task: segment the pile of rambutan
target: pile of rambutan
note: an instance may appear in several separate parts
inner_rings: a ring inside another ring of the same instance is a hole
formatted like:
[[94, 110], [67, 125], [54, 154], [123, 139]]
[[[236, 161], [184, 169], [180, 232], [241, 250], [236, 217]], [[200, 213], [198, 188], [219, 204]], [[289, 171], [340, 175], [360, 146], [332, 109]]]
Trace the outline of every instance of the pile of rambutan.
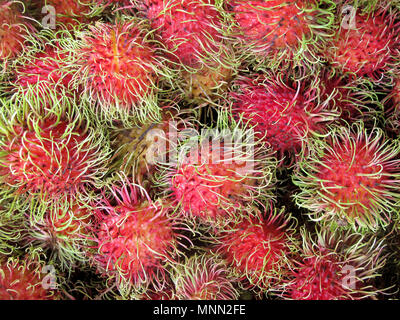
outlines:
[[32, 0], [26, 1], [0, 0], [0, 300], [277, 300], [323, 300], [400, 299], [400, 4], [389, 0], [248, 0]]

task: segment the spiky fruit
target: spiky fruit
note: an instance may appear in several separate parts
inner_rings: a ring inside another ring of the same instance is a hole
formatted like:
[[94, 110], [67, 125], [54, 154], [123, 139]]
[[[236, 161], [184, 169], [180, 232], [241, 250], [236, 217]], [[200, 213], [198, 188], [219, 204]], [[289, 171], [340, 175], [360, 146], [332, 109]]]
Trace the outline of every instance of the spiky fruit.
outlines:
[[10, 258], [7, 260], [3, 258], [0, 262], [0, 300], [52, 300], [58, 297], [53, 290], [47, 290], [43, 284], [43, 275], [40, 270], [41, 266], [35, 262], [28, 259], [22, 260], [14, 258]]
[[321, 133], [325, 131], [326, 123], [336, 118], [336, 114], [328, 109], [322, 104], [317, 104], [315, 93], [312, 87], [308, 88], [302, 83], [295, 83], [292, 85], [274, 75], [256, 75], [249, 77], [241, 76], [236, 79], [236, 90], [230, 93], [233, 99], [232, 109], [232, 113], [236, 119], [243, 118], [244, 121], [248, 121], [254, 128], [258, 139], [262, 139], [267, 143], [282, 156], [288, 153], [291, 155], [299, 151], [302, 145], [302, 141], [313, 132], [317, 132]]
[[399, 47], [399, 38], [400, 24], [397, 20], [396, 14], [384, 8], [369, 14], [362, 14], [359, 9], [355, 16], [354, 25], [350, 24], [341, 24], [334, 38], [326, 51], [328, 58], [334, 65], [344, 72], [349, 72], [354, 74], [356, 78], [367, 76], [372, 79], [380, 81], [390, 73], [397, 62]]
[[[55, 22], [58, 27], [72, 29], [73, 27], [83, 23], [88, 23], [91, 21], [91, 17], [95, 15], [96, 11], [94, 7], [97, 1], [93, 0], [35, 0], [39, 3], [36, 5], [42, 7], [47, 6], [51, 6], [55, 14]], [[53, 12], [49, 10], [48, 13]]]
[[[145, 288], [151, 284], [161, 288], [165, 279], [165, 263], [174, 261], [177, 252], [182, 239], [179, 233], [177, 220], [172, 220], [168, 215], [169, 209], [159, 201], [154, 202], [149, 199], [145, 191], [138, 186], [126, 181], [119, 185], [113, 186], [111, 192], [113, 200], [104, 199], [98, 204], [99, 210], [97, 210], [98, 220], [98, 228], [96, 235], [98, 246], [98, 253], [95, 258], [101, 272], [114, 275], [118, 282], [132, 284], [136, 289]], [[116, 203], [111, 205], [110, 200]]]
[[361, 119], [367, 121], [376, 117], [379, 104], [379, 100], [370, 83], [359, 83], [348, 77], [341, 75], [333, 75], [328, 69], [323, 69], [320, 74], [317, 85], [318, 91], [318, 103], [326, 105], [326, 108], [330, 110], [334, 110], [340, 115], [340, 119], [346, 122], [351, 123]]
[[53, 107], [56, 101], [60, 101], [67, 96], [72, 97], [73, 93], [69, 91], [72, 87], [72, 74], [68, 62], [69, 56], [60, 47], [47, 45], [43, 51], [36, 52], [32, 55], [25, 56], [26, 61], [16, 67], [15, 73], [16, 77], [14, 84], [16, 92], [33, 103], [41, 107]]
[[307, 140], [307, 147], [293, 177], [294, 183], [302, 189], [295, 197], [297, 205], [310, 210], [311, 219], [327, 223], [337, 224], [347, 227], [376, 230], [380, 227], [384, 227], [390, 223], [392, 213], [396, 212], [400, 194], [398, 190], [400, 183], [400, 162], [398, 158], [400, 150], [399, 144], [388, 140], [380, 128], [375, 128], [369, 132], [363, 126], [361, 122], [349, 127], [333, 127], [329, 133], [322, 139], [318, 138]]
[[158, 0], [147, 0], [143, 3], [145, 7], [144, 12], [151, 23], [151, 27], [156, 30], [172, 55], [172, 59], [189, 67], [195, 67], [204, 59], [209, 59], [209, 55], [218, 52], [218, 43], [222, 43], [222, 35], [219, 29], [221, 26], [221, 18], [217, 10], [214, 5], [214, 0], [174, 0], [170, 1]]
[[17, 57], [23, 50], [25, 46], [24, 43], [26, 37], [29, 33], [29, 31], [34, 31], [33, 29], [21, 15], [20, 10], [21, 3], [18, 4], [13, 1], [1, 1], [0, 6], [0, 62], [1, 74], [5, 72], [10, 59]]
[[[259, 200], [268, 201], [274, 197], [271, 193], [275, 180], [275, 166], [276, 162], [269, 149], [261, 147], [254, 138], [254, 132], [250, 129], [244, 131], [236, 127], [231, 130], [227, 129], [221, 131], [215, 130], [204, 130], [201, 135], [195, 136], [182, 142], [179, 146], [177, 163], [171, 160], [165, 174], [161, 175], [160, 179], [164, 184], [169, 197], [174, 206], [178, 206], [177, 214], [197, 224], [214, 227], [223, 224], [228, 223], [230, 219], [235, 219], [235, 212], [244, 205]], [[208, 143], [211, 136], [213, 143]]]
[[222, 18], [214, 0], [174, 0], [170, 1], [156, 0], [147, 0], [138, 7], [150, 21], [151, 26], [159, 36], [160, 40], [169, 52], [168, 56], [173, 65], [181, 65], [182, 70], [179, 78], [174, 85], [179, 86], [186, 98], [191, 101], [212, 101], [215, 96], [230, 80], [236, 66], [233, 51], [224, 39]]
[[284, 294], [287, 298], [297, 300], [355, 300], [369, 298], [375, 298], [381, 291], [374, 286], [374, 280], [380, 276], [380, 272], [385, 263], [386, 258], [382, 252], [384, 246], [382, 242], [377, 242], [375, 238], [351, 232], [332, 232], [326, 229], [317, 232], [316, 236], [312, 236], [302, 227], [301, 232], [303, 240], [303, 244], [300, 250], [300, 260], [296, 262], [297, 266], [293, 273], [293, 278]]
[[1, 159], [0, 157], [2, 179], [6, 184], [31, 197], [37, 195], [46, 198], [59, 200], [67, 195], [72, 196], [86, 193], [86, 188], [90, 185], [96, 184], [103, 175], [105, 161], [108, 154], [107, 143], [99, 133], [86, 126], [78, 119], [58, 119], [54, 117], [49, 117], [39, 120], [32, 118], [22, 121], [11, 120], [2, 126], [1, 147]]
[[119, 22], [115, 24], [99, 23], [94, 26], [89, 26], [89, 31], [82, 34], [82, 40], [77, 52], [79, 69], [76, 75], [76, 82], [85, 89], [84, 95], [94, 106], [98, 104], [100, 108], [108, 118], [121, 118], [121, 114], [132, 114], [142, 122], [147, 122], [158, 120], [160, 109], [152, 100], [157, 87], [158, 80], [157, 69], [158, 63], [155, 55], [155, 51], [139, 23], [134, 20], [126, 22]]
[[92, 211], [73, 199], [72, 201], [60, 204], [54, 203], [52, 207], [46, 208], [44, 215], [40, 214], [41, 208], [35, 208], [36, 214], [26, 218], [26, 228], [28, 232], [24, 242], [35, 247], [43, 248], [47, 253], [48, 258], [57, 262], [63, 270], [67, 270], [79, 263], [89, 262], [87, 250], [94, 246], [93, 235], [93, 215]]
[[329, 33], [333, 15], [332, 10], [333, 6], [330, 1], [323, 1], [326, 5], [324, 9], [319, 9], [317, 1], [258, 0], [254, 1], [236, 0], [228, 1], [230, 7], [229, 11], [233, 17], [234, 26], [233, 33], [235, 37], [240, 43], [240, 47], [244, 50], [244, 54], [253, 53], [257, 60], [271, 68], [275, 68], [290, 61], [303, 65], [318, 62], [317, 54], [326, 41], [326, 37]]
[[272, 210], [264, 215], [253, 208], [249, 208], [246, 210], [253, 210], [258, 213], [245, 215], [242, 219], [231, 225], [218, 235], [216, 249], [227, 262], [228, 265], [232, 270], [235, 277], [241, 280], [243, 285], [246, 289], [257, 288], [266, 291], [272, 291], [280, 289], [286, 285], [292, 267], [293, 253], [295, 245], [294, 228], [294, 219], [283, 211]]
[[180, 264], [172, 266], [171, 278], [175, 288], [175, 297], [179, 300], [233, 300], [237, 299], [239, 295], [234, 285], [235, 279], [229, 275], [226, 264], [218, 255], [207, 252], [203, 253], [197, 253], [190, 257]]
[[2, 186], [0, 193], [0, 255], [11, 256], [20, 246], [20, 242], [22, 234], [25, 230], [24, 225], [24, 216], [22, 211], [16, 209], [20, 207], [20, 200], [12, 193], [8, 190]]

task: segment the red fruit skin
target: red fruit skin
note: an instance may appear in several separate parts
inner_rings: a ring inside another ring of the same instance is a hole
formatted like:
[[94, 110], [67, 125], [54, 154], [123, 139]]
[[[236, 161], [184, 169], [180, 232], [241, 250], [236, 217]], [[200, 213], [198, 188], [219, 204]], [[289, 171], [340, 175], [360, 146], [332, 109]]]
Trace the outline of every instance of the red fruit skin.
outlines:
[[[200, 153], [198, 155], [192, 155], [171, 174], [170, 187], [174, 203], [182, 206], [183, 215], [198, 219], [204, 222], [218, 221], [229, 217], [234, 209], [241, 207], [241, 197], [245, 196], [249, 194], [249, 189], [253, 181], [249, 178], [244, 177], [239, 174], [240, 169], [244, 169], [245, 163], [239, 164], [223, 160], [213, 163], [213, 155], [211, 150], [205, 153]], [[202, 157], [206, 157], [204, 161], [198, 160]]]
[[[23, 91], [25, 95], [29, 92], [28, 88], [35, 85], [35, 92], [41, 92], [41, 98], [45, 99], [49, 94], [54, 95], [57, 100], [61, 100], [66, 95], [71, 96], [72, 94], [67, 92], [72, 88], [72, 73], [67, 72], [68, 64], [68, 55], [58, 48], [47, 46], [44, 51], [39, 52], [32, 57], [27, 63], [17, 67], [16, 70], [16, 78], [15, 83], [18, 89]], [[48, 105], [50, 102], [44, 103]]]
[[33, 30], [31, 26], [26, 22], [20, 14], [15, 5], [12, 1], [4, 1], [0, 6], [0, 62], [4, 62], [9, 59], [17, 57], [19, 53], [21, 53], [24, 47], [25, 36], [28, 34], [28, 30]]
[[278, 152], [281, 156], [285, 153], [295, 153], [301, 149], [302, 142], [307, 135], [311, 132], [324, 132], [324, 116], [319, 107], [315, 105], [314, 98], [299, 88], [297, 90], [285, 84], [279, 80], [262, 76], [256, 76], [253, 78], [239, 78], [236, 82], [238, 89], [236, 92], [230, 92], [233, 99], [233, 114], [238, 120], [241, 116], [253, 126], [258, 138], [263, 140], [270, 144], [274, 150]]
[[93, 0], [39, 0], [42, 2], [42, 6], [51, 6], [54, 8], [56, 15], [56, 22], [59, 26], [61, 24], [68, 28], [72, 28], [82, 23], [86, 23], [90, 22], [89, 14], [90, 14], [92, 10], [89, 6], [94, 4], [96, 2]]
[[100, 272], [107, 275], [115, 273], [135, 286], [157, 284], [165, 278], [164, 262], [173, 260], [177, 245], [178, 235], [175, 228], [175, 224], [167, 215], [168, 210], [157, 203], [150, 203], [139, 198], [139, 194], [132, 196], [132, 192], [139, 192], [133, 188], [129, 192], [125, 189], [115, 189], [116, 194], [119, 194], [121, 198], [117, 199], [118, 204], [114, 207], [108, 204], [104, 206], [108, 212], [96, 211], [98, 218], [98, 228], [96, 235], [98, 246], [98, 254], [94, 257], [100, 268]]
[[[317, 176], [318, 180], [323, 181], [324, 188], [320, 191], [323, 195], [332, 199], [332, 205], [338, 209], [339, 205], [334, 204], [351, 203], [355, 203], [345, 211], [350, 218], [356, 218], [358, 214], [363, 213], [368, 216], [368, 210], [373, 205], [370, 190], [381, 193], [384, 192], [384, 187], [386, 178], [385, 175], [389, 175], [388, 168], [379, 163], [374, 164], [373, 160], [376, 155], [376, 150], [368, 150], [362, 141], [357, 141], [355, 147], [352, 147], [350, 141], [344, 141], [342, 146], [337, 145], [335, 146], [333, 155], [327, 155], [324, 159], [324, 163], [327, 167], [321, 166], [320, 171]], [[376, 176], [374, 179], [368, 178], [372, 176]], [[383, 174], [377, 176], [380, 171]], [[358, 150], [355, 154], [353, 150]]]
[[296, 172], [293, 176], [293, 182], [301, 188], [301, 192], [295, 195], [298, 206], [309, 209], [309, 214], [312, 219], [323, 224], [328, 224], [356, 230], [377, 230], [381, 227], [385, 227], [390, 223], [396, 212], [400, 195], [397, 191], [400, 179], [400, 163], [398, 156], [400, 149], [397, 143], [386, 138], [385, 133], [377, 127], [367, 132], [362, 123], [356, 123], [351, 127], [332, 127], [331, 132], [322, 139], [308, 140], [308, 148], [303, 151], [307, 161], [299, 162]]
[[214, 254], [203, 253], [201, 254], [196, 254], [187, 259], [181, 265], [177, 265], [172, 276], [172, 280], [175, 285], [175, 298], [178, 300], [233, 300], [238, 298], [237, 290], [233, 284], [236, 279], [230, 276], [224, 261], [218, 256]]
[[156, 78], [153, 65], [155, 64], [154, 54], [153, 50], [143, 37], [142, 33], [133, 22], [115, 25], [103, 24], [96, 28], [91, 28], [91, 33], [84, 38], [84, 45], [81, 49], [79, 54], [81, 58], [79, 63], [82, 67], [79, 73], [85, 80], [84, 86], [91, 98], [98, 101], [105, 108], [110, 105], [118, 105], [123, 108], [132, 109], [134, 105], [142, 100], [150, 93]]
[[313, 13], [308, 13], [301, 8], [307, 8], [308, 1], [289, 1], [285, 0], [267, 1], [262, 0], [256, 1], [250, 1], [234, 0], [230, 2], [231, 10], [238, 25], [236, 32], [238, 36], [246, 43], [256, 47], [258, 52], [262, 54], [262, 52], [287, 48], [297, 48], [303, 37], [309, 38], [310, 30], [306, 17]]
[[34, 270], [25, 264], [22, 263], [16, 260], [0, 263], [0, 300], [52, 300], [57, 297], [50, 291], [43, 288], [40, 271]]
[[281, 278], [288, 274], [291, 266], [287, 264], [288, 258], [292, 253], [292, 242], [295, 240], [290, 236], [291, 232], [288, 225], [289, 221], [283, 218], [283, 215], [271, 213], [268, 217], [263, 217], [259, 214], [253, 216], [249, 216], [232, 225], [230, 229], [221, 233], [219, 242], [216, 247], [218, 252], [222, 255], [237, 276], [247, 288], [258, 288], [264, 290], [270, 290], [275, 287], [278, 288], [281, 284]]
[[345, 72], [355, 73], [355, 77], [362, 77], [366, 76], [376, 80], [380, 80], [384, 74], [392, 69], [395, 62], [394, 59], [399, 56], [399, 39], [400, 23], [395, 21], [396, 17], [392, 14], [385, 11], [380, 10], [368, 16], [357, 13], [355, 17], [355, 28], [340, 28], [335, 39], [332, 41], [332, 45], [327, 50], [327, 55], [334, 66], [341, 68]]
[[163, 43], [171, 53], [169, 56], [173, 61], [182, 63], [187, 66], [194, 67], [198, 66], [201, 61], [210, 54], [217, 53], [222, 41], [222, 35], [219, 31], [221, 27], [221, 17], [214, 5], [215, 0], [174, 0], [170, 1], [156, 0], [146, 0], [144, 6], [143, 10], [150, 21], [152, 29], [156, 29]]
[[42, 194], [46, 193], [52, 197], [56, 197], [62, 194], [75, 194], [83, 189], [84, 184], [95, 169], [89, 165], [95, 155], [88, 142], [85, 142], [87, 135], [77, 127], [72, 133], [68, 128], [71, 125], [67, 122], [63, 121], [56, 123], [49, 118], [40, 122], [38, 131], [19, 125], [15, 126], [13, 136], [8, 138], [2, 149], [7, 155], [1, 160], [4, 167], [0, 170], [5, 177], [5, 182], [13, 186], [19, 186], [19, 191], [34, 194], [38, 193]]
[[334, 259], [328, 255], [325, 257], [309, 257], [304, 260], [296, 275], [296, 280], [289, 288], [289, 295], [290, 299], [299, 300], [344, 300], [348, 299], [346, 290], [344, 286], [346, 274], [342, 274], [342, 268]]

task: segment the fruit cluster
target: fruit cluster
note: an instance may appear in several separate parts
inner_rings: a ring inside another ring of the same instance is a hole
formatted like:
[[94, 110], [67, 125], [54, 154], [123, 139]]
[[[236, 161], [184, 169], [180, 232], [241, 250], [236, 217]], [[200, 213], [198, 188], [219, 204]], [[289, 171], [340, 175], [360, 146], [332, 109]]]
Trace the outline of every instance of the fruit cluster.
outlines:
[[398, 299], [400, 282], [400, 5], [390, 0], [84, 0], [42, 0], [12, 1], [0, 0], [0, 299], [289, 299], [293, 300], [374, 299]]

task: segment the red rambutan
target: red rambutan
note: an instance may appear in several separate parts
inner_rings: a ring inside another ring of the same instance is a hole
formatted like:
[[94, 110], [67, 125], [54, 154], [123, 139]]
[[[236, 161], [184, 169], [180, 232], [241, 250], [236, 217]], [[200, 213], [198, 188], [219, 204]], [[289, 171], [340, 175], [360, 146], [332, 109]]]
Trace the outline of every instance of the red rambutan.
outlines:
[[[227, 223], [244, 204], [260, 200], [270, 201], [273, 197], [271, 192], [275, 181], [275, 172], [276, 160], [272, 157], [269, 149], [261, 147], [254, 138], [254, 133], [251, 129], [243, 130], [236, 128], [219, 131], [211, 129], [204, 131], [200, 136], [193, 136], [178, 146], [178, 162], [170, 161], [165, 173], [160, 175], [160, 179], [164, 185], [173, 204], [178, 207], [177, 213], [194, 222], [199, 222], [203, 225], [214, 226]], [[212, 144], [208, 141], [212, 136]]]
[[183, 263], [172, 266], [171, 278], [175, 288], [175, 298], [179, 300], [234, 300], [238, 298], [238, 292], [234, 285], [235, 279], [229, 275], [226, 264], [218, 255], [207, 252], [196, 254], [186, 259]]
[[318, 102], [315, 103], [326, 105], [326, 108], [330, 110], [334, 110], [340, 114], [340, 119], [350, 123], [362, 119], [365, 121], [376, 118], [380, 106], [379, 104], [379, 100], [370, 83], [359, 83], [346, 76], [337, 75], [333, 75], [325, 69], [323, 69], [320, 74], [318, 82]]
[[230, 80], [235, 68], [235, 58], [232, 50], [224, 39], [223, 20], [219, 9], [216, 5], [214, 0], [146, 0], [139, 7], [150, 22], [151, 27], [155, 31], [166, 48], [166, 53], [176, 69], [176, 63], [182, 67], [180, 77], [173, 86], [179, 86], [186, 98], [192, 101], [211, 101], [220, 90], [225, 87]]
[[7, 67], [9, 60], [18, 56], [23, 50], [25, 46], [24, 44], [26, 36], [28, 35], [30, 31], [34, 31], [32, 27], [21, 14], [18, 5], [21, 5], [21, 2], [11, 1], [1, 1], [0, 6], [0, 61], [1, 73], [4, 73]]
[[311, 64], [319, 61], [317, 54], [321, 49], [329, 32], [333, 17], [332, 9], [334, 5], [329, 1], [322, 1], [325, 5], [325, 9], [320, 9], [316, 1], [260, 0], [251, 1], [239, 0], [232, 0], [228, 2], [230, 8], [228, 12], [232, 15], [234, 25], [233, 34], [239, 42], [245, 56], [251, 51], [262, 64], [266, 63], [271, 68], [279, 67], [284, 62], [293, 61], [297, 64]]
[[293, 279], [287, 287], [284, 296], [289, 299], [300, 300], [356, 300], [368, 298], [375, 298], [380, 291], [374, 285], [374, 279], [380, 276], [380, 269], [385, 265], [385, 257], [382, 253], [383, 244], [372, 238], [351, 232], [341, 233], [332, 232], [325, 229], [317, 233], [315, 239], [303, 227], [301, 230], [303, 246], [300, 250], [300, 260], [296, 262], [296, 267], [293, 273]]
[[367, 76], [372, 79], [380, 81], [388, 75], [394, 68], [400, 53], [399, 40], [400, 28], [400, 24], [397, 20], [397, 14], [389, 9], [388, 4], [385, 8], [380, 8], [370, 13], [360, 13], [359, 11], [355, 14], [354, 25], [339, 26], [336, 35], [326, 50], [326, 54], [333, 65], [345, 72], [353, 73], [356, 78]]
[[[76, 49], [78, 70], [75, 79], [76, 83], [84, 89], [84, 96], [94, 105], [100, 105], [100, 110], [110, 117], [120, 119], [123, 114], [132, 114], [142, 122], [154, 121], [158, 119], [160, 111], [158, 105], [153, 101], [159, 78], [157, 72], [158, 64], [153, 46], [137, 22], [133, 20], [128, 22], [119, 22], [114, 25], [103, 23], [99, 23], [94, 26], [89, 26], [89, 31], [82, 34], [80, 48]], [[167, 73], [166, 68], [162, 72]]]
[[332, 127], [330, 132], [323, 139], [317, 138], [307, 140], [307, 147], [297, 165], [296, 171], [293, 177], [294, 182], [302, 191], [295, 196], [296, 203], [301, 207], [308, 209], [312, 218], [323, 223], [332, 223], [355, 228], [368, 228], [375, 230], [380, 226], [384, 227], [390, 223], [392, 213], [397, 211], [397, 206], [400, 196], [398, 189], [400, 185], [400, 162], [399, 158], [400, 146], [397, 142], [392, 142], [386, 139], [381, 129], [375, 128], [369, 132], [364, 128], [362, 123], [356, 123], [351, 127]]
[[50, 207], [48, 207], [43, 215], [39, 214], [39, 207], [35, 215], [26, 218], [28, 234], [25, 240], [26, 244], [48, 250], [48, 259], [53, 259], [59, 263], [62, 269], [68, 269], [80, 262], [85, 262], [89, 261], [87, 251], [89, 248], [94, 246], [93, 229], [93, 214], [91, 210], [76, 202], [68, 202], [61, 204], [55, 203]]
[[316, 132], [321, 133], [325, 131], [326, 123], [336, 118], [337, 114], [331, 111], [321, 104], [317, 104], [315, 90], [306, 88], [304, 84], [298, 83], [292, 86], [286, 83], [277, 76], [257, 75], [250, 78], [242, 76], [237, 79], [235, 83], [237, 88], [231, 94], [233, 100], [232, 113], [236, 119], [242, 119], [250, 123], [254, 128], [258, 139], [262, 139], [282, 156], [286, 153], [292, 154], [300, 150], [305, 137], [309, 136], [311, 132]]
[[1, 162], [2, 181], [21, 192], [26, 192], [28, 196], [39, 195], [47, 198], [58, 199], [66, 195], [85, 194], [85, 189], [89, 185], [98, 183], [104, 172], [103, 166], [108, 155], [107, 143], [97, 131], [83, 125], [78, 118], [66, 120], [49, 117], [41, 120], [29, 119], [25, 121], [16, 121], [12, 116], [10, 122], [2, 125], [1, 150], [0, 164]]
[[169, 209], [159, 201], [154, 202], [149, 199], [145, 191], [138, 186], [124, 181], [124, 185], [111, 187], [112, 199], [104, 199], [98, 205], [98, 228], [96, 235], [98, 246], [98, 254], [94, 257], [102, 273], [115, 276], [119, 283], [133, 285], [136, 289], [145, 288], [151, 284], [161, 289], [164, 285], [165, 277], [165, 263], [174, 262], [181, 243], [182, 237], [179, 233], [178, 221], [168, 217]]
[[40, 3], [36, 4], [42, 7], [47, 6], [51, 6], [54, 11], [55, 15], [56, 13], [55, 19], [56, 25], [70, 29], [77, 25], [84, 23], [89, 23], [91, 19], [95, 14], [96, 10], [95, 6], [97, 1], [93, 0], [35, 0]]
[[21, 260], [14, 258], [10, 258], [7, 260], [3, 259], [0, 262], [0, 300], [52, 300], [57, 298], [54, 291], [45, 289], [42, 283], [43, 279], [40, 268], [41, 266], [34, 262], [29, 260]]
[[294, 219], [283, 211], [271, 210], [271, 213], [265, 217], [260, 214], [250, 214], [232, 225], [219, 234], [216, 247], [217, 251], [226, 260], [229, 267], [233, 269], [233, 274], [238, 278], [247, 289], [257, 287], [264, 291], [271, 291], [279, 289], [286, 284], [287, 276], [290, 272], [293, 256], [292, 256], [295, 239], [294, 238]]
[[60, 47], [56, 46], [46, 45], [44, 50], [36, 52], [32, 55], [24, 56], [25, 62], [17, 66], [15, 71], [16, 77], [14, 84], [16, 94], [22, 96], [33, 104], [37, 105], [41, 107], [53, 108], [57, 101], [61, 101], [66, 97], [72, 98], [74, 93], [70, 90], [72, 87], [72, 76], [70, 67], [68, 64], [68, 56]]
[[147, 17], [151, 23], [151, 27], [157, 31], [167, 48], [173, 55], [173, 60], [178, 61], [189, 67], [195, 67], [203, 58], [213, 53], [217, 53], [219, 50], [217, 46], [222, 40], [222, 35], [219, 30], [221, 27], [221, 18], [217, 10], [214, 5], [214, 0], [172, 0], [168, 1], [162, 0], [146, 0], [144, 6], [147, 8], [144, 10]]

